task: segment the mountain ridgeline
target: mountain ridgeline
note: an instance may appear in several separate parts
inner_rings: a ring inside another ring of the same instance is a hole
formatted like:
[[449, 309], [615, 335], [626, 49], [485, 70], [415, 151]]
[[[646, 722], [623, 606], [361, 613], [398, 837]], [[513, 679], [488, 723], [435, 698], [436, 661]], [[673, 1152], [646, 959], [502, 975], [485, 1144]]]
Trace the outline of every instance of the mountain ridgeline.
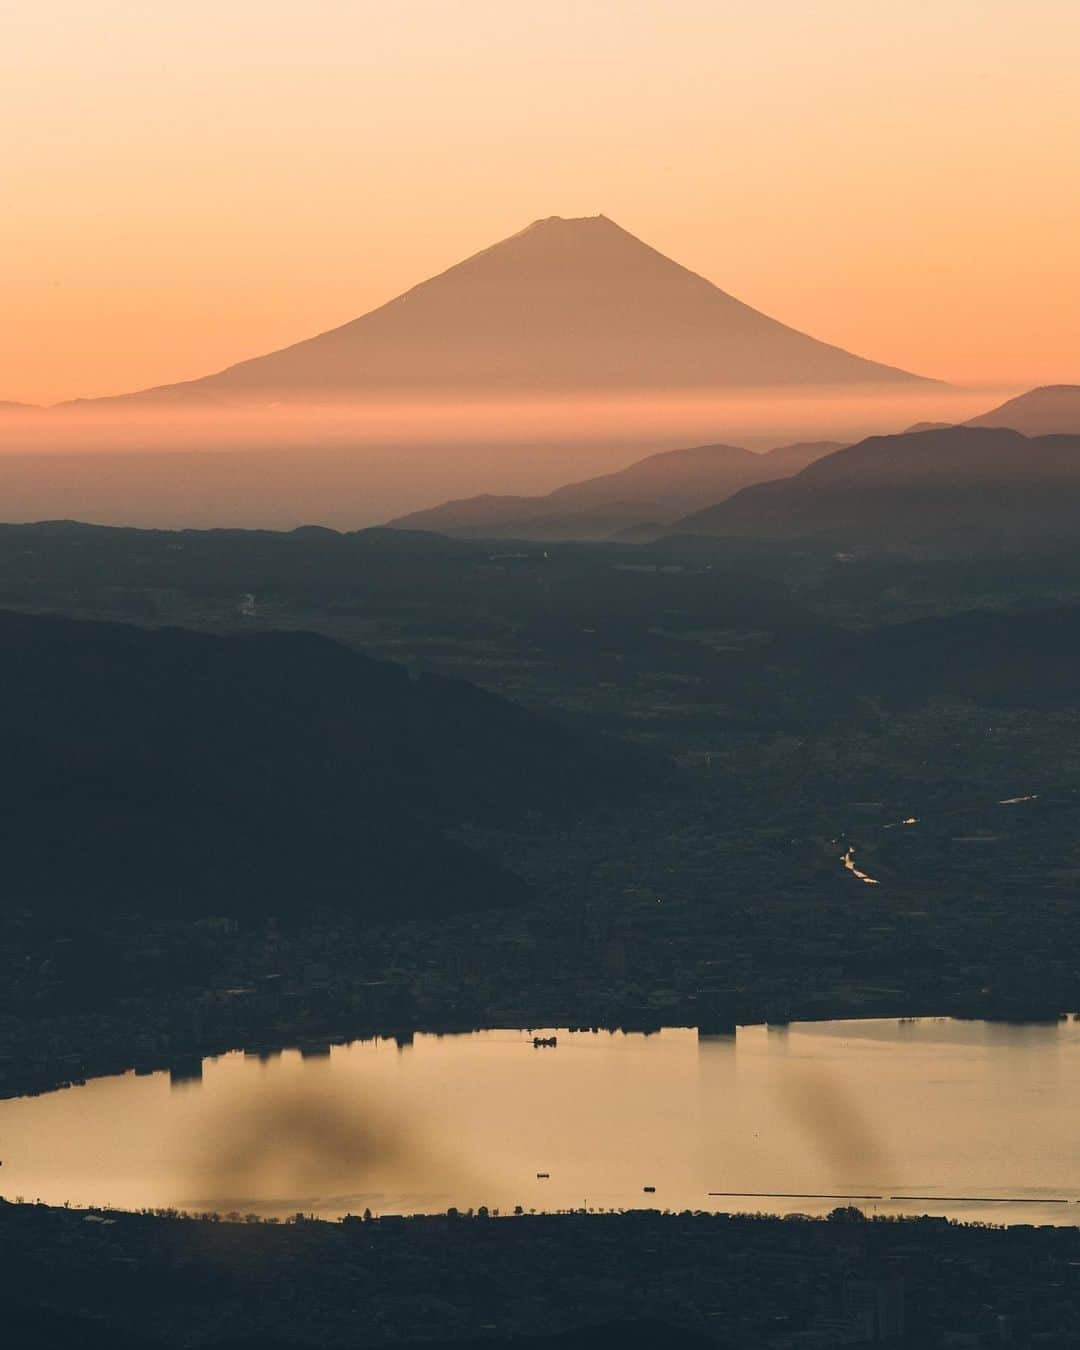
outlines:
[[968, 426], [1001, 428], [1010, 428], [1030, 437], [1065, 434], [1080, 434], [1080, 385], [1051, 385], [1032, 389], [967, 422]]
[[825, 457], [790, 478], [749, 486], [725, 501], [686, 516], [672, 528], [677, 533], [772, 539], [823, 538], [848, 547], [929, 549], [943, 552], [1018, 549], [1068, 541], [1080, 520], [1080, 434], [1031, 437], [1003, 428], [957, 426], [868, 439]]
[[564, 486], [540, 497], [483, 495], [446, 503], [390, 521], [391, 527], [437, 531], [461, 537], [604, 540], [634, 527], [668, 524], [705, 502], [717, 502], [750, 484], [788, 475], [842, 446], [839, 442], [820, 441], [794, 444], [759, 454], [733, 445], [713, 444], [657, 453], [618, 471]]

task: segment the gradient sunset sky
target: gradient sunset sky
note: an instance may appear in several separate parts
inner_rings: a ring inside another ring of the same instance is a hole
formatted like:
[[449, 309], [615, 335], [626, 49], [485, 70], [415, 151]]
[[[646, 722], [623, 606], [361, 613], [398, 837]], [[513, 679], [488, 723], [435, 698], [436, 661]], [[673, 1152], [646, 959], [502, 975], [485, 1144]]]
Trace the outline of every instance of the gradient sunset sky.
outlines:
[[0, 398], [40, 401], [111, 393], [199, 375], [342, 323], [541, 216], [606, 214], [643, 239], [771, 316], [877, 360], [958, 382], [1002, 386], [1080, 380], [1080, 3], [1076, 0], [340, 0], [1, 0], [0, 115], [5, 130], [0, 193]]

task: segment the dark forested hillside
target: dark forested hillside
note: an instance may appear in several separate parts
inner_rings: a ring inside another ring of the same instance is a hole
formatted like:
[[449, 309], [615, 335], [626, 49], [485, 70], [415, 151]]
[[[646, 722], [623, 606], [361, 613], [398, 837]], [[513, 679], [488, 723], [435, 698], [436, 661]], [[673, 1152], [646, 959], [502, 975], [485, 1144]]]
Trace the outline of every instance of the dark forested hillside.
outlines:
[[521, 891], [518, 882], [442, 836], [442, 827], [460, 821], [599, 800], [624, 792], [636, 775], [626, 754], [598, 738], [583, 738], [463, 681], [430, 675], [413, 680], [402, 666], [376, 661], [319, 636], [296, 632], [220, 636], [0, 612], [0, 658], [5, 694], [0, 713], [6, 768], [0, 795], [4, 818], [7, 897], [16, 904], [211, 915], [255, 910], [279, 915], [326, 903], [380, 916], [395, 912], [436, 913], [508, 903]]

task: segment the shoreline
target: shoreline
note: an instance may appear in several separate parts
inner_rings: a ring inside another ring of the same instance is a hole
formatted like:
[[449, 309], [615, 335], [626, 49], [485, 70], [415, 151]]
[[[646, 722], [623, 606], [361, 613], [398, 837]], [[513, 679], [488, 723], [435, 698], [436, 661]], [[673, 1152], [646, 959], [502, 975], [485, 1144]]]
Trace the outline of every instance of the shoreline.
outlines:
[[[201, 1062], [233, 1053], [270, 1055], [293, 1049], [316, 1051], [363, 1041], [392, 1040], [405, 1045], [417, 1035], [450, 1036], [492, 1030], [577, 1032], [586, 1031], [652, 1035], [668, 1029], [696, 1030], [699, 1037], [734, 1036], [740, 1028], [853, 1021], [904, 1021], [948, 1019], [1017, 1025], [1052, 1025], [1080, 1017], [1078, 1012], [1002, 1012], [997, 1015], [960, 1003], [927, 1005], [917, 1011], [895, 1012], [885, 1003], [878, 1007], [836, 1004], [825, 1014], [817, 1007], [779, 1016], [759, 1015], [705, 1023], [686, 1017], [633, 1018], [619, 1021], [578, 1021], [554, 1014], [532, 1018], [430, 1019], [404, 1027], [380, 1026], [277, 1028], [274, 1036], [237, 1034], [214, 1035], [150, 1050], [137, 1049], [137, 1040], [144, 1032], [130, 1031], [131, 1041], [121, 1049], [95, 1054], [68, 1049], [58, 1050], [31, 1065], [0, 1062], [0, 1101], [41, 1095], [84, 1084], [92, 1080], [129, 1074], [150, 1075], [167, 1071], [178, 1078], [197, 1077]], [[33, 1028], [26, 1028], [24, 1039], [33, 1040]]]

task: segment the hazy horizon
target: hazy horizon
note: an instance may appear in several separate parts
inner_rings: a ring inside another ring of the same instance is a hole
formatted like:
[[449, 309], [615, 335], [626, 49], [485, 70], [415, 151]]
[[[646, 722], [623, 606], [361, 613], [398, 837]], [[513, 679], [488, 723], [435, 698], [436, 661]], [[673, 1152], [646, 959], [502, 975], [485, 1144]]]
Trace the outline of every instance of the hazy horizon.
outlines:
[[157, 409], [146, 405], [90, 405], [53, 412], [3, 414], [0, 483], [8, 522], [76, 518], [90, 523], [168, 528], [219, 526], [285, 528], [307, 523], [353, 530], [474, 493], [543, 493], [577, 480], [622, 468], [647, 454], [707, 443], [737, 444], [758, 451], [805, 440], [853, 441], [872, 434], [899, 432], [921, 420], [959, 421], [986, 411], [1016, 390], [957, 391], [929, 386], [910, 392], [822, 395], [747, 394], [737, 398], [552, 398], [527, 400], [340, 404], [317, 407]]

